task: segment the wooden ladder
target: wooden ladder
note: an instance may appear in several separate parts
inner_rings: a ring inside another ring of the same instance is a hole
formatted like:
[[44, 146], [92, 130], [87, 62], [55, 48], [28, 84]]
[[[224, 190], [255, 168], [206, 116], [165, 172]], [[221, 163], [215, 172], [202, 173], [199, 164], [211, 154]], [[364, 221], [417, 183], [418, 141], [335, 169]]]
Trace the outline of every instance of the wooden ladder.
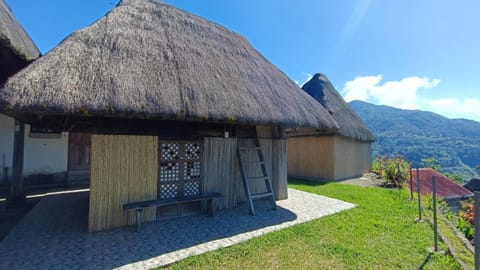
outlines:
[[[241, 145], [241, 140], [238, 140], [237, 149], [238, 157], [240, 164], [242, 175], [244, 185], [248, 204], [250, 209], [250, 214], [255, 216], [255, 211], [253, 201], [258, 199], [269, 198], [271, 201], [273, 211], [276, 210], [276, 202], [275, 197], [272, 186], [272, 182], [267, 170], [265, 161], [261, 146], [257, 137], [254, 140], [253, 145], [248, 146], [246, 142], [244, 142], [244, 145]], [[251, 184], [257, 181], [263, 181], [266, 188], [266, 192], [256, 193], [252, 194], [251, 188]], [[248, 175], [248, 170], [254, 166], [260, 166], [262, 175], [258, 175], [252, 176]], [[258, 159], [249, 160], [248, 158], [253, 156], [249, 153], [256, 152]]]

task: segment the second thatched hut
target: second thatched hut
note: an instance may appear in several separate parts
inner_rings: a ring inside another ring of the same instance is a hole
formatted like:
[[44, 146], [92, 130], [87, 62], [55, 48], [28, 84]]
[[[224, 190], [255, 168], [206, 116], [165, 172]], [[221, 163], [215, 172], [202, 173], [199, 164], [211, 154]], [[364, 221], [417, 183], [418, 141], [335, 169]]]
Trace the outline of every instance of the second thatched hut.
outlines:
[[324, 180], [340, 180], [362, 175], [370, 169], [371, 159], [371, 143], [377, 140], [375, 136], [342, 98], [325, 75], [321, 74], [316, 74], [302, 86], [303, 90], [318, 101], [328, 112], [337, 123], [339, 127], [338, 131], [310, 128], [299, 128], [287, 130], [288, 144], [288, 176]]
[[[189, 196], [203, 192], [220, 192], [223, 196], [217, 207], [230, 209], [245, 199], [237, 154], [237, 143], [259, 137], [273, 182], [276, 199], [287, 199], [287, 166], [285, 127], [310, 127], [322, 130], [335, 130], [339, 127], [325, 109], [254, 49], [245, 39], [221, 26], [170, 6], [151, 0], [122, 0], [119, 5], [95, 23], [71, 35], [55, 48], [7, 81], [0, 93], [0, 110], [35, 126], [91, 134], [89, 231], [97, 231], [133, 223], [133, 214], [123, 211], [122, 204], [143, 200]], [[173, 208], [143, 211], [144, 220], [187, 214], [197, 209], [195, 205], [183, 205]]]

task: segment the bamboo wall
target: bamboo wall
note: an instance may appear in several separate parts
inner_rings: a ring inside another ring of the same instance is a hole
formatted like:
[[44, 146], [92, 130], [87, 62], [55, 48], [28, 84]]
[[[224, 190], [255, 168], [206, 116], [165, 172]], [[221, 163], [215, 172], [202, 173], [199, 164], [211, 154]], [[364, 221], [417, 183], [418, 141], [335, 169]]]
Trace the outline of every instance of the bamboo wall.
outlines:
[[339, 180], [359, 176], [368, 171], [370, 167], [370, 143], [362, 142], [338, 136], [309, 136], [307, 137], [296, 137], [288, 138], [288, 175], [292, 177], [327, 180]]
[[335, 151], [335, 180], [340, 180], [360, 176], [364, 173], [368, 172], [371, 166], [370, 147], [370, 143], [366, 142], [362, 142], [346, 138], [344, 137], [336, 136], [334, 137]]
[[[223, 138], [205, 138], [204, 142], [204, 188], [205, 192], [219, 192], [223, 196], [217, 204], [220, 209], [236, 207], [238, 203], [245, 201], [245, 192], [238, 159], [237, 154], [237, 144], [239, 139], [243, 143], [253, 143], [253, 140], [247, 139]], [[272, 183], [278, 200], [288, 198], [287, 189], [286, 160], [286, 140], [259, 139], [262, 147], [268, 170], [272, 179]], [[263, 182], [252, 186], [252, 192], [265, 192]], [[262, 175], [259, 167], [248, 169], [248, 175]], [[248, 158], [252, 160], [258, 156], [253, 151]]]
[[287, 141], [284, 139], [280, 139], [276, 140], [272, 140], [272, 175], [271, 173], [273, 187], [277, 200], [282, 200], [288, 198], [288, 193], [287, 170]]
[[333, 136], [324, 136], [318, 137], [311, 136], [307, 137], [293, 137], [287, 139], [288, 157], [288, 176], [293, 177], [317, 179], [333, 180], [335, 171], [333, 155], [335, 149]]
[[[90, 191], [89, 231], [99, 231], [134, 223], [134, 211], [125, 212], [121, 206], [126, 203], [153, 199], [157, 199], [158, 173], [158, 138], [153, 136], [96, 135], [92, 135]], [[223, 196], [218, 202], [217, 207], [220, 209], [236, 207], [239, 202], [245, 201], [245, 194], [237, 152], [237, 143], [253, 143], [253, 139], [219, 138], [204, 138], [202, 185], [204, 192], [219, 192]], [[287, 199], [286, 140], [278, 139], [260, 139], [260, 142], [277, 199]], [[142, 221], [152, 221], [156, 219], [156, 210], [152, 208], [143, 210]], [[265, 186], [262, 182], [251, 187], [253, 192], [265, 192]], [[258, 166], [247, 171], [250, 176], [261, 175], [261, 170]], [[252, 160], [258, 157], [255, 150], [248, 159]]]
[[[157, 199], [157, 192], [158, 142], [157, 137], [151, 136], [96, 135], [92, 135], [91, 160], [89, 226], [89, 231], [98, 231], [134, 223], [134, 211], [125, 212], [122, 207], [124, 203], [153, 199]], [[145, 209], [142, 214], [142, 221], [153, 221], [156, 217], [155, 209]]]
[[240, 172], [236, 154], [237, 148], [237, 140], [232, 138], [205, 138], [204, 143], [204, 161], [203, 165], [204, 175], [203, 183], [205, 192], [218, 192], [222, 194], [222, 198], [217, 201], [217, 207], [220, 209], [236, 207], [237, 203], [237, 198], [236, 194], [238, 189], [243, 189]]

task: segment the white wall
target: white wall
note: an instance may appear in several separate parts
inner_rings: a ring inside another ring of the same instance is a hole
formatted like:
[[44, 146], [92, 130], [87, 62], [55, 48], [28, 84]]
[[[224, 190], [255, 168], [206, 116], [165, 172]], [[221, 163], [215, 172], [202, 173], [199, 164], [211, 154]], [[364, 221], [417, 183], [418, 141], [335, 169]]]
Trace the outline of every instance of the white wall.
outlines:
[[24, 161], [24, 175], [27, 176], [33, 174], [52, 173], [63, 172], [67, 171], [68, 149], [68, 133], [64, 132], [62, 133], [60, 138], [32, 138], [30, 135], [30, 125], [25, 125], [25, 138]]
[[[30, 126], [25, 124], [24, 166], [24, 176], [28, 176], [32, 174], [52, 173], [63, 172], [67, 171], [68, 151], [68, 133], [62, 133], [60, 138], [32, 138], [30, 135]], [[5, 156], [5, 166], [9, 168], [9, 175], [11, 173], [13, 155], [14, 119], [0, 113], [0, 178], [3, 177], [3, 162]]]
[[12, 160], [13, 156], [13, 145], [14, 123], [14, 119], [0, 113], [0, 171], [0, 178], [3, 177], [3, 166], [9, 167], [9, 173], [11, 173]]

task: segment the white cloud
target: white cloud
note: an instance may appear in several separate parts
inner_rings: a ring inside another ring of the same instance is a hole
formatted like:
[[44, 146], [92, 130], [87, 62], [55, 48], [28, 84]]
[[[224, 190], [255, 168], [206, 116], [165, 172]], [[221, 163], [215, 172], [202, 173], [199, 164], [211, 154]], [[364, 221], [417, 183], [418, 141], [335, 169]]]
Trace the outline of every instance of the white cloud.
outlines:
[[408, 77], [398, 81], [388, 81], [382, 84], [379, 83], [383, 79], [382, 75], [378, 75], [374, 76], [361, 76], [357, 77], [353, 80], [346, 83], [344, 89], [344, 96], [347, 102], [354, 100], [361, 100], [404, 109], [417, 109], [418, 107], [417, 91], [422, 88], [429, 89], [434, 87], [439, 84], [440, 80], [436, 79], [431, 80], [427, 78], [413, 77]]
[[370, 76], [356, 77], [354, 80], [346, 82], [344, 89], [343, 88], [344, 93], [344, 97], [347, 102], [354, 100], [358, 100], [367, 101], [370, 96], [370, 90], [376, 87], [377, 84], [381, 81], [382, 77], [380, 74], [375, 76]]
[[456, 98], [450, 98], [446, 99], [442, 99], [434, 100], [430, 101], [427, 109], [449, 117], [450, 118], [466, 118], [475, 120], [480, 122], [480, 99], [476, 98], [466, 98], [462, 99]]
[[344, 99], [348, 102], [355, 100], [360, 100], [369, 102], [375, 104], [385, 105], [403, 109], [417, 109], [435, 112], [450, 118], [465, 118], [480, 121], [480, 99], [476, 98], [458, 98], [430, 99], [420, 98], [418, 94], [419, 90], [424, 89], [431, 89], [435, 87], [440, 83], [440, 79], [433, 79], [417, 77], [407, 77], [397, 81], [387, 81], [382, 84], [383, 75], [377, 75], [375, 76], [358, 76], [352, 80], [345, 83], [343, 90]]

